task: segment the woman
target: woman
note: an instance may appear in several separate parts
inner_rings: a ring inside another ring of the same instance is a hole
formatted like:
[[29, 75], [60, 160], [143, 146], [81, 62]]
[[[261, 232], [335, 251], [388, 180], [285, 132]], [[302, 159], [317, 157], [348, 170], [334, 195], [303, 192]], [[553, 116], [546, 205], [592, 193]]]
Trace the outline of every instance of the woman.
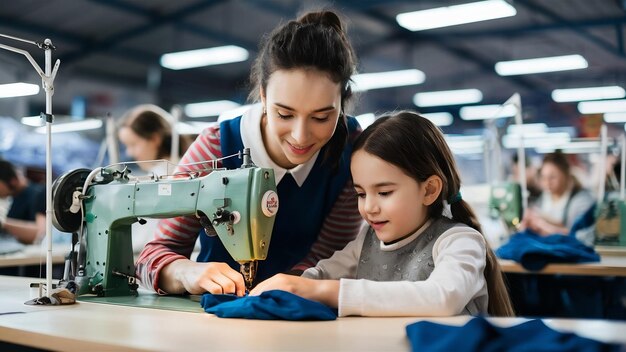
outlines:
[[594, 203], [594, 199], [588, 191], [584, 190], [576, 178], [572, 175], [568, 161], [561, 151], [545, 155], [539, 173], [543, 191], [536, 205], [536, 209], [529, 209], [525, 215], [522, 224], [536, 233], [544, 236], [554, 234], [568, 235], [576, 219], [591, 207]]
[[[172, 130], [172, 121], [173, 119], [169, 113], [157, 106], [150, 104], [144, 104], [136, 107], [128, 111], [122, 118], [119, 124], [118, 131], [118, 136], [120, 140], [125, 147], [127, 155], [136, 161], [141, 161], [138, 165], [143, 171], [156, 173], [158, 175], [164, 175], [172, 171], [167, 169], [167, 163], [163, 162], [153, 163], [143, 161], [160, 160], [171, 160]], [[184, 152], [191, 142], [186, 135], [180, 135], [179, 152]]]
[[[181, 164], [200, 162], [236, 153], [244, 147], [250, 148], [252, 159], [257, 166], [274, 168], [281, 207], [277, 213], [267, 259], [259, 263], [256, 280], [260, 281], [280, 272], [300, 272], [342, 248], [357, 235], [361, 221], [350, 181], [349, 166], [352, 140], [359, 130], [356, 120], [345, 115], [344, 108], [351, 95], [349, 81], [355, 70], [355, 57], [339, 17], [331, 11], [312, 12], [278, 27], [266, 39], [252, 69], [251, 78], [253, 88], [251, 96], [261, 102], [240, 117], [222, 122], [218, 127], [205, 129], [181, 160]], [[202, 247], [197, 263], [188, 259], [201, 227], [196, 217], [180, 217], [161, 221], [156, 239], [147, 244], [137, 263], [137, 274], [142, 284], [160, 293], [232, 293], [243, 296], [246, 289], [241, 275], [234, 268], [238, 268], [217, 237], [200, 236]], [[227, 159], [222, 166], [229, 168], [239, 167], [241, 160]]]

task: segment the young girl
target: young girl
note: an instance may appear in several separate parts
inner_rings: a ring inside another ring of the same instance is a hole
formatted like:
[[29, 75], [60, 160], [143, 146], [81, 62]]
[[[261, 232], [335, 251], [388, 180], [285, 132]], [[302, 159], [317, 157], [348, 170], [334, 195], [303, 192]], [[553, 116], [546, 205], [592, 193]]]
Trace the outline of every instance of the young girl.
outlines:
[[513, 311], [496, 258], [480, 232], [480, 227], [471, 209], [459, 194], [460, 180], [452, 154], [439, 130], [428, 120], [412, 112], [401, 112], [396, 115], [381, 117], [362, 133], [354, 146], [351, 168], [360, 213], [366, 222], [356, 239], [329, 259], [320, 261], [316, 267], [306, 270], [302, 276], [277, 275], [259, 284], [250, 294], [257, 295], [266, 290], [277, 289], [285, 290], [339, 309], [339, 316], [357, 315], [366, 316], [445, 316], [463, 314], [490, 314], [500, 316], [512, 316]]

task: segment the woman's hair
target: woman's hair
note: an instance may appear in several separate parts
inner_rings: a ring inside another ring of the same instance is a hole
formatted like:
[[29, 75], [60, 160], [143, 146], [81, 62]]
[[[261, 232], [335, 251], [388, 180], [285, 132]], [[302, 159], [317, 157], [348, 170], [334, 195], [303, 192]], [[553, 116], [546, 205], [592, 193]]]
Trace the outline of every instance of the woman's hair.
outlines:
[[334, 169], [338, 162], [348, 137], [347, 124], [344, 109], [352, 94], [349, 82], [356, 69], [356, 60], [353, 49], [347, 38], [344, 26], [338, 15], [331, 11], [308, 12], [296, 20], [289, 21], [273, 30], [261, 43], [259, 53], [253, 65], [250, 78], [251, 86], [250, 100], [258, 101], [261, 87], [265, 92], [270, 77], [276, 70], [313, 69], [326, 73], [332, 81], [339, 84], [341, 88], [341, 111], [336, 130], [328, 143], [324, 158]]
[[574, 187], [573, 192], [579, 191], [583, 187], [578, 180], [571, 172], [571, 168], [565, 154], [559, 150], [554, 151], [556, 152], [545, 154], [542, 162], [542, 166], [548, 163], [553, 165], [563, 173], [567, 179], [571, 181]]
[[[169, 113], [157, 106], [150, 104], [144, 104], [136, 107], [127, 112], [120, 121], [119, 128], [126, 127], [130, 128], [136, 135], [144, 139], [149, 140], [155, 136], [160, 136], [161, 142], [157, 151], [157, 159], [170, 158], [172, 141], [172, 127], [173, 118]], [[184, 135], [179, 135], [180, 140], [179, 145], [179, 155], [183, 154], [189, 146], [191, 142], [188, 136]]]
[[[428, 208], [428, 218], [439, 218], [443, 216], [444, 201], [451, 200], [450, 208], [453, 220], [463, 223], [481, 232], [481, 227], [471, 207], [462, 199], [458, 199], [461, 182], [454, 157], [447, 144], [441, 131], [430, 121], [413, 112], [403, 111], [395, 114], [380, 117], [359, 136], [354, 145], [354, 151], [362, 149], [366, 152], [382, 159], [396, 166], [419, 183], [426, 181], [431, 176], [435, 175], [442, 179], [442, 189], [440, 195]], [[514, 313], [498, 262], [487, 242], [487, 256], [484, 274], [488, 287], [489, 303], [488, 308], [489, 314], [496, 316], [512, 316]]]
[[14, 165], [8, 161], [1, 159], [0, 160], [0, 181], [4, 182], [9, 187], [11, 187], [13, 179], [17, 178], [17, 174]]

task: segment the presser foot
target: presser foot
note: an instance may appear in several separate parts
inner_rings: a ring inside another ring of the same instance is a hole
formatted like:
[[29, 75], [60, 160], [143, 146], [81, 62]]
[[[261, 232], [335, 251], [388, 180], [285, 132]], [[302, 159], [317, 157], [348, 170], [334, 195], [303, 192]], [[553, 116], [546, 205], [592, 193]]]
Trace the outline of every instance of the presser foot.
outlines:
[[246, 262], [242, 263], [240, 267], [240, 271], [243, 276], [247, 291], [250, 291], [252, 288], [253, 282], [256, 274], [258, 263], [257, 261], [249, 261], [251, 262]]

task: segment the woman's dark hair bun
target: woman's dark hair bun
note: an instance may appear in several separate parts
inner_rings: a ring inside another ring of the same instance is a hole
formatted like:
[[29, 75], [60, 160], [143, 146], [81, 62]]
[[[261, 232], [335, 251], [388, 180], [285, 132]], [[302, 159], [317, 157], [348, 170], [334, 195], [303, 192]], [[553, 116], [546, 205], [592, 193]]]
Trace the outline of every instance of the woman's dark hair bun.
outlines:
[[344, 30], [341, 20], [337, 14], [331, 11], [320, 11], [318, 12], [311, 12], [306, 14], [299, 18], [298, 22], [302, 24], [319, 24], [330, 27], [334, 29], [338, 32], [343, 34]]

